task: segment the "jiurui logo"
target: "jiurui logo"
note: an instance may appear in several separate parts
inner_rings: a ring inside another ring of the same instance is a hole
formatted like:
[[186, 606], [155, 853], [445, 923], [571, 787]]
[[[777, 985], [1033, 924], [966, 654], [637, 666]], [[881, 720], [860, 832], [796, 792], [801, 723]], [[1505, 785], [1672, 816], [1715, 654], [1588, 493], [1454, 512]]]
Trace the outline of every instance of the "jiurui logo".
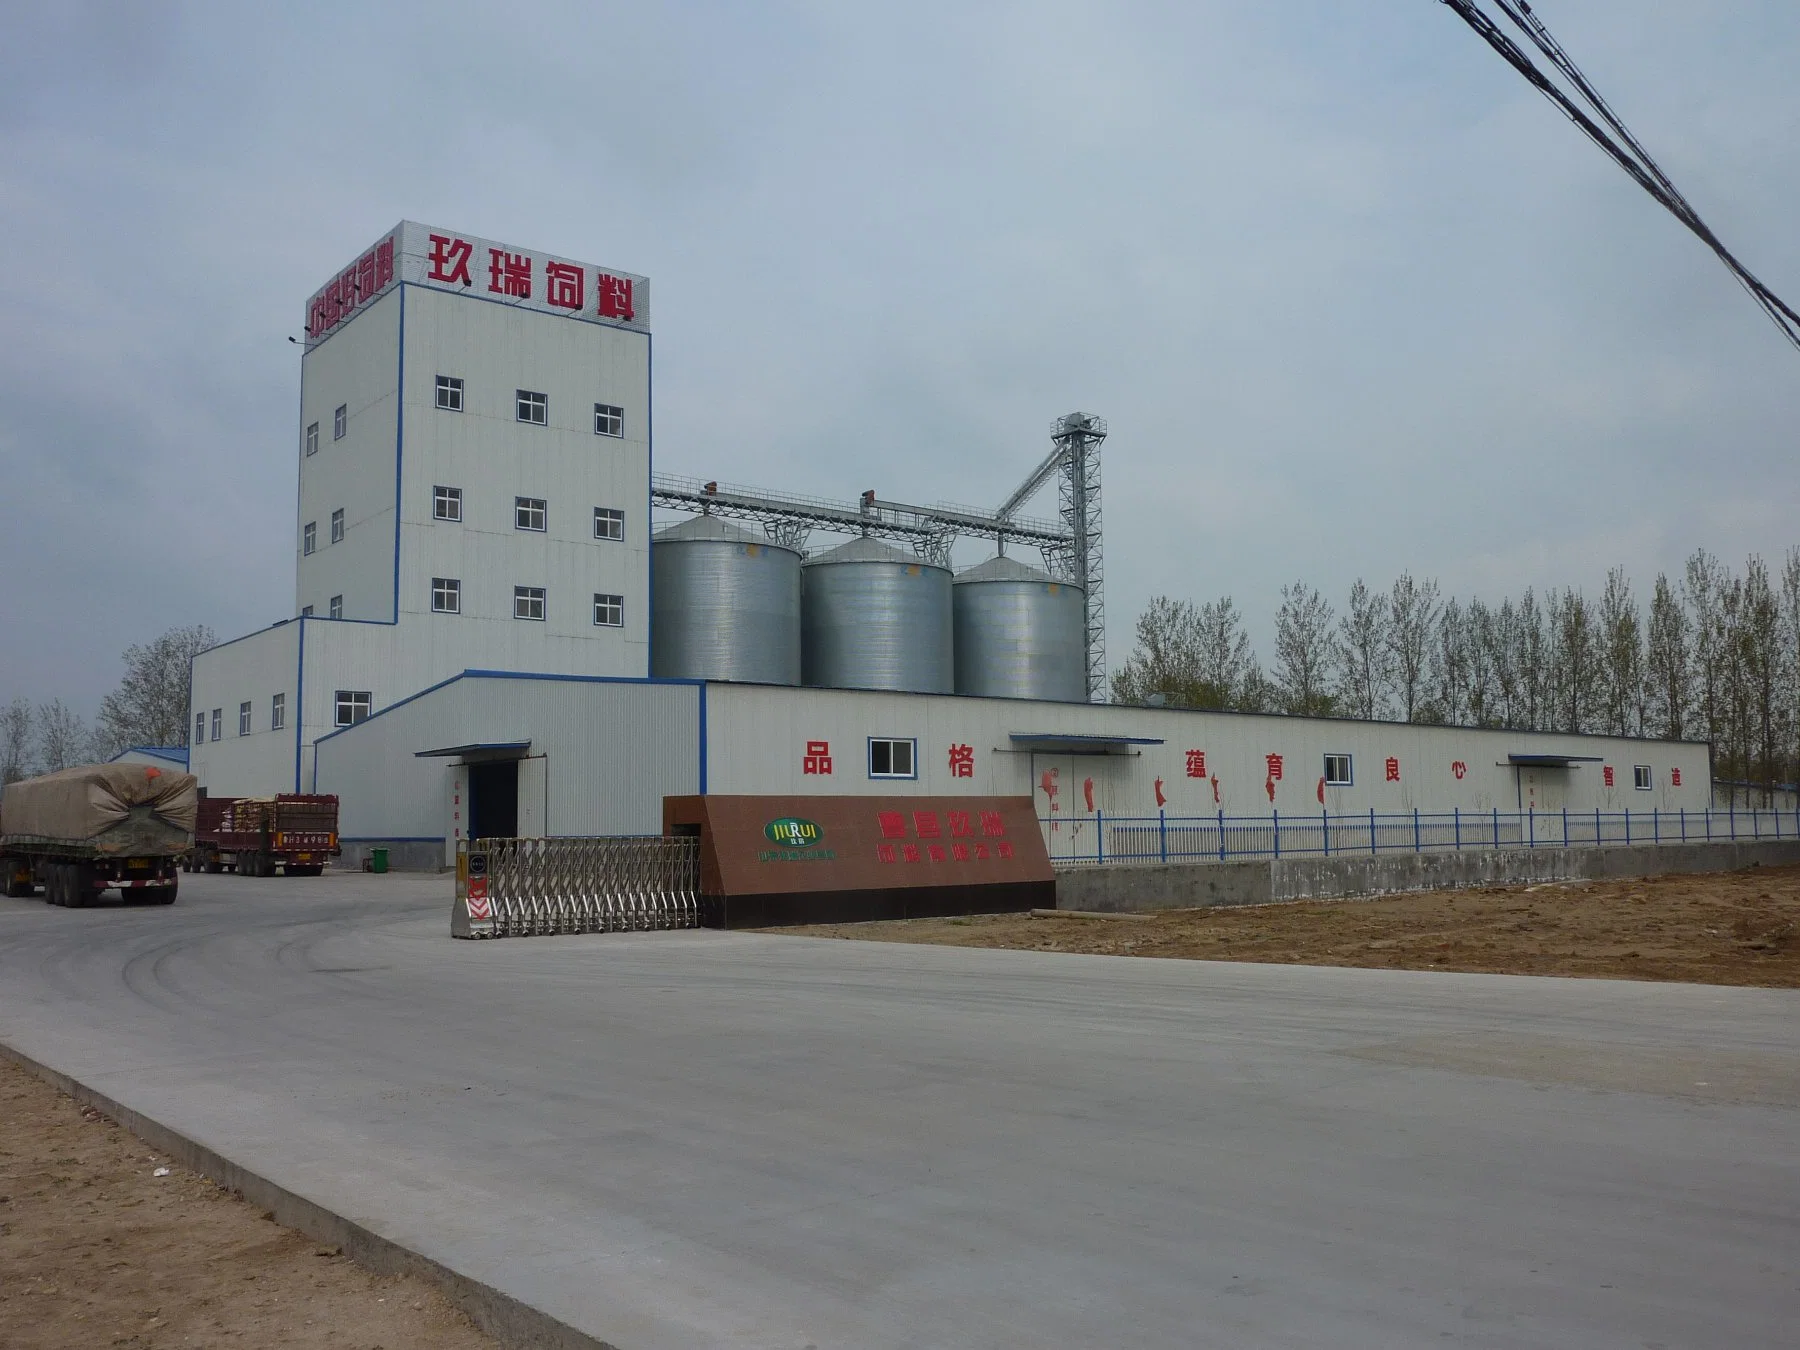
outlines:
[[822, 831], [817, 824], [809, 820], [790, 817], [783, 817], [770, 822], [764, 826], [765, 837], [777, 845], [792, 848], [810, 848], [822, 840]]

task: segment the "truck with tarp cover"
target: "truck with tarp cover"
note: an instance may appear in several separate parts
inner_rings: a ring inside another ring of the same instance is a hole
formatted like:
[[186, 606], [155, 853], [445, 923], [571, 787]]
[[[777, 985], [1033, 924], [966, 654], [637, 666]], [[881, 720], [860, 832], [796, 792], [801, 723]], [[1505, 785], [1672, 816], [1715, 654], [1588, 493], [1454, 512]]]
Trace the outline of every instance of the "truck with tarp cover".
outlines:
[[47, 902], [66, 907], [91, 906], [106, 889], [120, 889], [128, 899], [167, 904], [176, 899], [180, 860], [192, 846], [198, 798], [194, 775], [149, 765], [119, 762], [75, 767], [6, 785], [0, 796], [0, 887], [11, 897], [30, 896], [42, 885]]
[[329, 858], [341, 852], [338, 837], [338, 797], [328, 794], [278, 794], [268, 797], [202, 797], [199, 801], [194, 846], [187, 860], [187, 870], [217, 873], [228, 869], [244, 876], [272, 877], [278, 868], [287, 876], [318, 876]]

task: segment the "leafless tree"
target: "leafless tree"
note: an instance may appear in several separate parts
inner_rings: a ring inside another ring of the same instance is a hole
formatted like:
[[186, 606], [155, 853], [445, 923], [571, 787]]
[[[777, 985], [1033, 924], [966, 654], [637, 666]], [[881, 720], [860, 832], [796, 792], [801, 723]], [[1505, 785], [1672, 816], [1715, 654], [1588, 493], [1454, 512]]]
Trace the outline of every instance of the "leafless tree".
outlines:
[[1665, 574], [1657, 575], [1651, 604], [1645, 664], [1645, 683], [1648, 705], [1647, 725], [1666, 740], [1681, 740], [1686, 734], [1688, 711], [1692, 701], [1692, 656], [1690, 648], [1690, 622]]
[[1404, 574], [1393, 583], [1389, 594], [1386, 637], [1392, 684], [1401, 719], [1408, 722], [1417, 721], [1423, 708], [1427, 673], [1440, 608], [1437, 583], [1431, 579], [1419, 584], [1408, 574]]
[[91, 757], [91, 734], [80, 716], [57, 699], [39, 705], [35, 719], [37, 727], [38, 766], [42, 772], [53, 772], [89, 761]]
[[98, 732], [113, 753], [130, 745], [185, 746], [188, 742], [191, 663], [195, 655], [216, 644], [213, 632], [203, 624], [168, 630], [149, 644], [128, 646], [123, 656], [125, 675], [117, 689], [105, 697], [100, 710]]
[[1783, 666], [1789, 736], [1788, 740], [1789, 756], [1788, 781], [1800, 783], [1800, 547], [1793, 547], [1787, 552], [1781, 580], [1781, 593]]
[[1274, 678], [1276, 699], [1283, 712], [1306, 716], [1330, 715], [1335, 709], [1335, 701], [1330, 691], [1336, 679], [1338, 659], [1334, 611], [1317, 590], [1298, 581], [1282, 589], [1282, 603], [1277, 616]]
[[1456, 599], [1452, 598], [1443, 605], [1438, 621], [1430, 655], [1430, 693], [1424, 720], [1460, 725], [1469, 722], [1470, 687], [1469, 630], [1467, 613]]
[[1549, 603], [1551, 643], [1551, 680], [1554, 696], [1554, 729], [1569, 732], [1588, 731], [1592, 722], [1598, 676], [1598, 655], [1594, 621], [1590, 607], [1581, 592], [1572, 588], [1551, 596]]
[[1778, 596], [1762, 558], [1752, 555], [1747, 562], [1741, 590], [1738, 656], [1747, 703], [1745, 777], [1771, 786], [1781, 774], [1780, 751], [1786, 740], [1780, 684], [1784, 664], [1781, 649], [1781, 614]]
[[1198, 676], [1200, 689], [1221, 698], [1222, 702], [1200, 705], [1256, 710], [1265, 697], [1265, 684], [1260, 666], [1252, 652], [1241, 614], [1229, 596], [1204, 603], [1197, 613], [1196, 636], [1199, 661]]
[[[1548, 602], [1540, 602], [1532, 588], [1527, 587], [1515, 613], [1515, 639], [1520, 682], [1520, 717], [1515, 726], [1524, 729], [1542, 729], [1552, 725], [1554, 705], [1552, 659], [1552, 643], [1548, 631]], [[1546, 600], [1555, 600], [1552, 592]]]
[[1387, 713], [1388, 666], [1387, 612], [1383, 597], [1370, 591], [1360, 577], [1351, 588], [1347, 608], [1339, 623], [1338, 642], [1340, 657], [1338, 704], [1347, 715], [1371, 721]]
[[1717, 559], [1701, 549], [1687, 560], [1684, 579], [1684, 597], [1691, 624], [1694, 677], [1694, 710], [1699, 720], [1698, 733], [1717, 748], [1723, 743], [1725, 724], [1724, 691], [1727, 645], [1722, 600], [1726, 580]]
[[1464, 634], [1463, 648], [1466, 665], [1466, 712], [1471, 725], [1486, 727], [1501, 725], [1501, 699], [1498, 684], [1496, 626], [1497, 614], [1479, 599], [1472, 599], [1463, 617]]
[[1620, 736], [1641, 734], [1643, 723], [1643, 645], [1640, 615], [1632, 587], [1622, 567], [1610, 568], [1596, 618], [1600, 692], [1605, 730]]
[[35, 713], [31, 704], [23, 698], [15, 698], [12, 702], [0, 708], [0, 783], [10, 783], [31, 775], [36, 740]]

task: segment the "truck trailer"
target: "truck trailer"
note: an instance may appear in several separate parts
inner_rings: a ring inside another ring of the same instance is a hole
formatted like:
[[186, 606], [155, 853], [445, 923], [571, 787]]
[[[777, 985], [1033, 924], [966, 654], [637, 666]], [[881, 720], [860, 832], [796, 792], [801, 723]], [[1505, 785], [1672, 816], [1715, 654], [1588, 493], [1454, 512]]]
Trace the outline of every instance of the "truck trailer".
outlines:
[[9, 897], [31, 896], [42, 885], [47, 902], [66, 907], [91, 906], [106, 889], [119, 889], [129, 898], [168, 905], [177, 898], [179, 861], [192, 846], [197, 800], [196, 780], [191, 774], [142, 764], [110, 763], [75, 767], [9, 784], [0, 795], [0, 884]]
[[338, 797], [327, 794], [279, 794], [272, 797], [200, 798], [194, 844], [187, 860], [187, 870], [217, 873], [229, 869], [245, 876], [274, 876], [278, 867], [287, 876], [318, 876], [329, 858], [340, 853], [337, 829]]

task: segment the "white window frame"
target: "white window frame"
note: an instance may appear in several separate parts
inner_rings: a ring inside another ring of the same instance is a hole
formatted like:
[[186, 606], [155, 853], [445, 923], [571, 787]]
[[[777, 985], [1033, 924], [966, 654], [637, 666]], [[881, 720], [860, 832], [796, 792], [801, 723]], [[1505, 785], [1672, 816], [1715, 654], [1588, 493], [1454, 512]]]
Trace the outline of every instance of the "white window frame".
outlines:
[[354, 725], [372, 715], [372, 691], [336, 690], [334, 694], [334, 726], [341, 727]]
[[624, 627], [624, 599], [622, 595], [607, 593], [593, 593], [593, 621], [595, 626], [616, 627]]
[[[547, 502], [545, 498], [515, 497], [515, 529], [541, 533], [547, 531]], [[537, 523], [530, 523], [534, 517]]]
[[624, 537], [624, 511], [612, 508], [595, 507], [593, 530], [595, 539], [611, 541], [622, 541]]
[[252, 701], [242, 701], [239, 706], [238, 735], [245, 736], [251, 734], [252, 714]]
[[435, 613], [452, 614], [460, 614], [460, 579], [437, 577], [433, 577], [432, 582], [431, 611]]
[[547, 397], [545, 393], [516, 388], [515, 395], [516, 420], [521, 423], [540, 426], [547, 426]]
[[594, 407], [595, 423], [595, 435], [622, 438], [624, 434], [624, 410], [622, 406], [602, 403], [596, 403]]
[[345, 512], [342, 507], [332, 512], [330, 520], [331, 544], [342, 542], [345, 536]]
[[1633, 765], [1634, 789], [1642, 791], [1652, 791], [1654, 787], [1654, 778], [1652, 766], [1646, 765]]
[[343, 602], [344, 598], [341, 593], [330, 597], [328, 608], [328, 616], [335, 621], [343, 618]]
[[204, 711], [197, 711], [195, 715], [194, 744], [203, 744], [206, 740], [206, 715]]
[[[870, 779], [887, 780], [916, 780], [918, 776], [917, 738], [883, 737], [868, 737], [866, 758], [867, 775]], [[895, 769], [896, 758], [895, 751], [899, 747], [904, 747], [908, 768], [903, 772]], [[878, 746], [885, 757], [887, 768], [877, 769]]]
[[[1323, 775], [1326, 786], [1354, 786], [1353, 755], [1346, 753], [1328, 753], [1324, 755]], [[1333, 777], [1333, 761], [1342, 761], [1342, 776]]]
[[337, 406], [334, 412], [334, 429], [333, 440], [342, 440], [347, 433], [347, 404]]
[[314, 606], [309, 604], [302, 607], [300, 612], [302, 617], [312, 617], [314, 614]]
[[461, 488], [444, 485], [433, 485], [433, 520], [460, 523], [463, 519], [463, 493]]
[[316, 522], [307, 522], [303, 528], [303, 556], [310, 556], [316, 552]]
[[285, 729], [285, 693], [274, 693], [271, 698], [270, 719], [270, 731], [279, 731]]
[[462, 378], [438, 374], [436, 378], [435, 407], [440, 410], [459, 412], [464, 411], [464, 382]]
[[[515, 586], [513, 617], [518, 620], [541, 622], [546, 621], [547, 607], [547, 596], [546, 589], [542, 587]], [[530, 612], [535, 607], [536, 613]]]
[[211, 711], [210, 717], [211, 739], [216, 742], [222, 739], [223, 733], [222, 708], [216, 708]]
[[315, 421], [307, 426], [304, 438], [304, 454], [310, 458], [318, 452], [319, 432], [319, 423]]

